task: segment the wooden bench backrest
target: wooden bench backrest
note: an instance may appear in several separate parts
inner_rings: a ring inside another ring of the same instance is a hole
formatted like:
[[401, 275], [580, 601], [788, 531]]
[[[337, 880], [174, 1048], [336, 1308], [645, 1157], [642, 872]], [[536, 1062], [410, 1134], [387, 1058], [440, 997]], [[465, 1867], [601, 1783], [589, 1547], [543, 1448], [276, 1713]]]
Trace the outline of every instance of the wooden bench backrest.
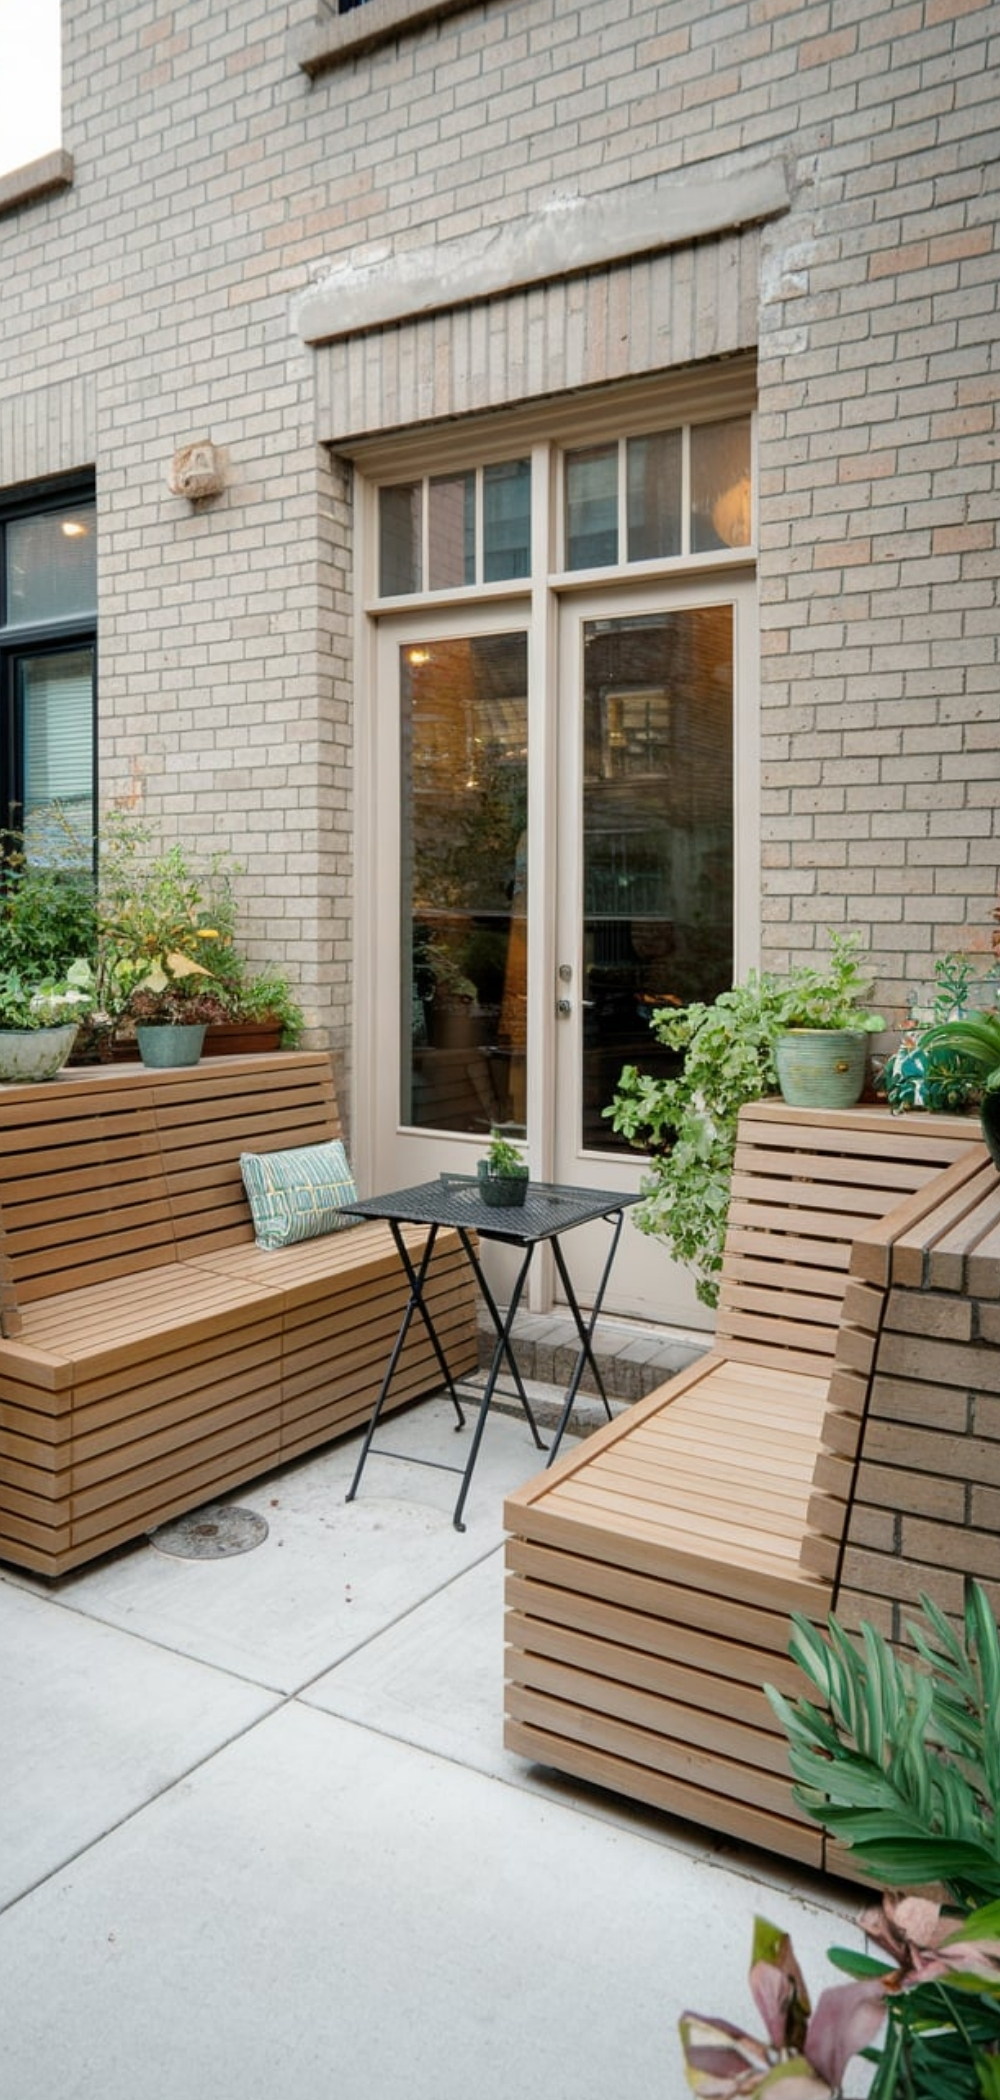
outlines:
[[240, 1177], [239, 1153], [317, 1142], [340, 1134], [329, 1059], [320, 1053], [292, 1052], [257, 1057], [208, 1059], [193, 1068], [153, 1072], [129, 1065], [73, 1069], [44, 1086], [0, 1088], [0, 1331], [16, 1336], [21, 1304], [252, 1239], [252, 1224]]
[[857, 1280], [884, 1289], [889, 1280], [885, 1249], [907, 1221], [899, 1206], [919, 1193], [953, 1162], [977, 1151], [978, 1126], [972, 1117], [909, 1115], [892, 1117], [886, 1109], [862, 1107], [852, 1111], [788, 1110], [781, 1102], [753, 1102], [741, 1112], [718, 1312], [717, 1348], [730, 1359], [782, 1367], [812, 1375], [830, 1375], [841, 1338], [841, 1325], [855, 1244], [864, 1241], [867, 1251]]

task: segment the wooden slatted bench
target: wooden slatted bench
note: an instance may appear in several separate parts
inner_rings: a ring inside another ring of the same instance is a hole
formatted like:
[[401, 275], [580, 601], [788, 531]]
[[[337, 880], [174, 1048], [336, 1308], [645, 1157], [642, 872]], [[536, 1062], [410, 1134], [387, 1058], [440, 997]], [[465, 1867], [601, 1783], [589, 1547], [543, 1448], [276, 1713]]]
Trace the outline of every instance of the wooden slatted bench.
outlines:
[[[370, 1223], [274, 1251], [257, 1248], [238, 1164], [241, 1150], [274, 1151], [340, 1135], [329, 1058], [314, 1052], [210, 1059], [193, 1068], [150, 1072], [138, 1066], [82, 1067], [41, 1086], [0, 1089], [0, 1559], [55, 1577], [164, 1521], [367, 1421], [407, 1293], [388, 1226]], [[474, 1285], [456, 1235], [441, 1236], [432, 1268], [433, 1316], [456, 1376], [476, 1367]], [[394, 1407], [436, 1388], [441, 1376], [425, 1331], [415, 1322], [391, 1393]]]
[[897, 1243], [912, 1252], [975, 1213], [996, 1181], [972, 1117], [891, 1116], [880, 1108], [825, 1113], [755, 1103], [741, 1115], [715, 1345], [706, 1355], [507, 1499], [507, 1747], [537, 1762], [815, 1867], [835, 1858], [791, 1798], [785, 1742], [761, 1687], [768, 1681], [794, 1695], [806, 1689], [787, 1657], [791, 1609], [822, 1619], [834, 1606]]

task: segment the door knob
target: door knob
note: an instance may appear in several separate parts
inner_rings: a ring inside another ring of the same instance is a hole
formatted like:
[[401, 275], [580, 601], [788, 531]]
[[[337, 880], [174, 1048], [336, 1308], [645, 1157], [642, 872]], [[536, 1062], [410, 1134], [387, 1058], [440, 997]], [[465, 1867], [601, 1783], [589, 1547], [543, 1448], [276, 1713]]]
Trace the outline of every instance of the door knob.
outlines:
[[571, 1000], [564, 998], [560, 998], [557, 1002], [557, 1014], [562, 1017], [569, 1016], [572, 1010]]

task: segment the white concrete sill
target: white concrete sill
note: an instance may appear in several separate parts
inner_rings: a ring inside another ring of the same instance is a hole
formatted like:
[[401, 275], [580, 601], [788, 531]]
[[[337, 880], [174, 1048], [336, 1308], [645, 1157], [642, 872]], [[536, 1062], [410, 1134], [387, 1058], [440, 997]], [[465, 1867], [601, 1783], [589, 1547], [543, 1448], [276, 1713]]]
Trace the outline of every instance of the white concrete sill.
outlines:
[[478, 0], [365, 0], [365, 4], [311, 26], [292, 38], [292, 53], [296, 64], [313, 79], [358, 56], [426, 24], [472, 8]]
[[60, 149], [0, 176], [0, 215], [7, 214], [67, 188], [72, 184], [74, 177], [74, 163], [71, 155]]

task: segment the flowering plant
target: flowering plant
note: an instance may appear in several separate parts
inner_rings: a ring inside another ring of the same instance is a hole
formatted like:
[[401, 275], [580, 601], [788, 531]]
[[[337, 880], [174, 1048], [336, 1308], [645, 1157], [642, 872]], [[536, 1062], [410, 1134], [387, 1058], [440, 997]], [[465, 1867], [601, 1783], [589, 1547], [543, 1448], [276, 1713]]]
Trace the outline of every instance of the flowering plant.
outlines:
[[[680, 2023], [688, 2086], [710, 2100], [840, 2100], [846, 2068], [857, 2051], [876, 2066], [869, 2100], [1000, 2100], [1000, 1635], [982, 1589], [969, 1581], [961, 1633], [926, 1597], [920, 1600], [926, 1627], [907, 1627], [918, 1663], [902, 1662], [872, 1627], [864, 1626], [860, 1652], [832, 1617], [825, 1636], [796, 1615], [790, 1651], [822, 1698], [824, 1707], [767, 1694], [787, 1730], [799, 1804], [849, 1848], [861, 1871], [898, 1884], [858, 1922], [890, 1960], [832, 1949], [831, 1960], [854, 1980], [823, 1994], [813, 2015], [788, 1939], [758, 1920], [750, 1985], [768, 2033], [760, 2042], [728, 2023], [685, 2013]], [[884, 2021], [882, 2046], [873, 2046]]]
[[38, 983], [28, 983], [14, 967], [0, 971], [0, 1026], [13, 1030], [35, 1030], [79, 1022], [93, 1012], [96, 1002], [93, 973], [89, 963], [81, 958], [71, 964], [61, 979], [50, 978]]

